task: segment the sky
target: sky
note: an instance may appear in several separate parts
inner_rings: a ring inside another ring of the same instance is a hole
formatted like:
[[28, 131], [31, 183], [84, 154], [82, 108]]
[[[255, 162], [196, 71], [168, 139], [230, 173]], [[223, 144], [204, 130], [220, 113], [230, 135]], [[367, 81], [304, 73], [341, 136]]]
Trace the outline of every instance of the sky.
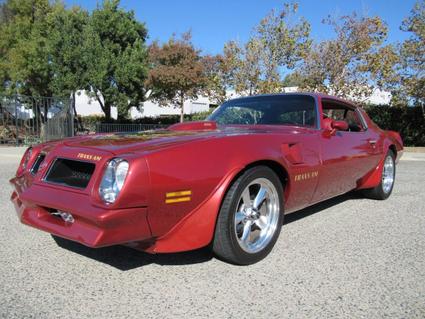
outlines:
[[[121, 0], [121, 7], [127, 10], [133, 10], [138, 20], [146, 24], [149, 36], [149, 42], [156, 40], [163, 42], [167, 41], [173, 33], [178, 35], [189, 30], [192, 30], [192, 40], [196, 48], [201, 49], [204, 54], [213, 54], [222, 53], [223, 44], [230, 40], [236, 40], [243, 43], [248, 39], [253, 29], [259, 22], [266, 15], [273, 9], [280, 9], [285, 1], [271, 0], [166, 0]], [[402, 41], [409, 35], [399, 29], [404, 18], [408, 16], [416, 1], [410, 0], [300, 0], [298, 14], [295, 18], [302, 16], [311, 24], [311, 37], [318, 41], [333, 37], [332, 29], [322, 23], [322, 19], [329, 15], [338, 16], [349, 14], [355, 11], [360, 14], [371, 16], [379, 15], [387, 24], [389, 29], [388, 42]], [[93, 10], [102, 1], [90, 0], [64, 0], [68, 6], [79, 5], [88, 10]]]

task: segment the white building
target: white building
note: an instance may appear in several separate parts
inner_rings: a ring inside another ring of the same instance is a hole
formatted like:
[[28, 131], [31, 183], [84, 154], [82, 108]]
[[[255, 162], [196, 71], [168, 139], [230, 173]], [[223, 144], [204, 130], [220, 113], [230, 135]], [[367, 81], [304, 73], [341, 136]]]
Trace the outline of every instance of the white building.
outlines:
[[[180, 115], [180, 110], [178, 106], [162, 106], [151, 101], [146, 101], [138, 110], [135, 106], [130, 109], [130, 115], [132, 119], [135, 119], [143, 117], [156, 117], [170, 115]], [[82, 116], [99, 115], [104, 115], [99, 103], [95, 99], [91, 98], [83, 91], [79, 91], [76, 95], [76, 106], [77, 114]], [[184, 114], [192, 114], [200, 112], [205, 112], [209, 110], [211, 105], [216, 105], [206, 97], [200, 96], [195, 100], [186, 100], [184, 103]], [[374, 89], [372, 94], [363, 102], [373, 104], [389, 104], [391, 99], [391, 93], [377, 89]], [[240, 95], [230, 89], [227, 93], [227, 99], [240, 97]], [[290, 93], [297, 92], [299, 87], [285, 87], [282, 92]], [[117, 111], [116, 107], [112, 107], [111, 114], [112, 118], [117, 118]]]
[[[138, 110], [135, 106], [130, 109], [130, 115], [132, 119], [135, 119], [143, 117], [155, 117], [167, 115], [180, 115], [180, 110], [178, 106], [162, 106], [151, 101], [146, 101]], [[76, 93], [76, 108], [77, 114], [83, 116], [100, 115], [100, 116], [104, 115], [100, 105], [96, 99], [89, 97], [83, 90]], [[208, 98], [200, 96], [195, 100], [186, 100], [184, 103], [184, 114], [190, 114], [208, 111], [211, 103]], [[112, 118], [117, 118], [117, 108], [112, 106], [111, 113]]]

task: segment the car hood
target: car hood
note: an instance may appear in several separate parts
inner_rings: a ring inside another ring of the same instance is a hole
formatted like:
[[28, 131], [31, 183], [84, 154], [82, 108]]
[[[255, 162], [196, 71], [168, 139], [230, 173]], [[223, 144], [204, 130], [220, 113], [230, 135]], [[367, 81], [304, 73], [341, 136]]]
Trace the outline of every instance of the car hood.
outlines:
[[90, 149], [109, 152], [115, 155], [132, 152], [145, 151], [152, 151], [185, 143], [216, 138], [221, 138], [229, 136], [233, 136], [253, 134], [263, 134], [276, 132], [290, 134], [299, 134], [306, 129], [294, 127], [279, 127], [279, 128], [267, 126], [249, 126], [241, 125], [239, 126], [228, 126], [218, 127], [211, 130], [195, 130], [185, 131], [168, 129], [166, 130], [156, 130], [132, 133], [99, 134], [75, 137], [64, 141], [63, 144], [70, 147]]

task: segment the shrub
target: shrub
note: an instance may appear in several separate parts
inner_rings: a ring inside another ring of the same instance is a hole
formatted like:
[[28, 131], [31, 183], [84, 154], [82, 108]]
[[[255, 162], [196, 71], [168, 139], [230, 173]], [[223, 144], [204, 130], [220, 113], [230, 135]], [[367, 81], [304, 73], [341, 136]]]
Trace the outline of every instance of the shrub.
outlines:
[[399, 107], [384, 105], [371, 105], [364, 108], [375, 123], [381, 128], [387, 130], [393, 130], [399, 132], [404, 142], [405, 146], [425, 146], [425, 116], [423, 108], [420, 106], [406, 107], [408, 106]]

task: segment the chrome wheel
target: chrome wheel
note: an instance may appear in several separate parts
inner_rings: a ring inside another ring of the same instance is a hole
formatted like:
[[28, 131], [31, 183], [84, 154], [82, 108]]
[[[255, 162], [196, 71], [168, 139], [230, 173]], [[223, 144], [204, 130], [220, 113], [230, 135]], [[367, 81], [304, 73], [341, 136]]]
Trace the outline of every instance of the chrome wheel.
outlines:
[[384, 163], [382, 175], [382, 188], [384, 192], [384, 193], [388, 193], [391, 191], [394, 181], [395, 170], [393, 158], [391, 156], [387, 156]]
[[265, 248], [270, 242], [274, 235], [278, 225], [280, 210], [279, 196], [277, 191], [272, 182], [265, 178], [257, 178], [250, 183], [243, 191], [238, 201], [237, 208], [234, 217], [234, 229], [238, 243], [245, 252], [252, 253], [258, 252]]

